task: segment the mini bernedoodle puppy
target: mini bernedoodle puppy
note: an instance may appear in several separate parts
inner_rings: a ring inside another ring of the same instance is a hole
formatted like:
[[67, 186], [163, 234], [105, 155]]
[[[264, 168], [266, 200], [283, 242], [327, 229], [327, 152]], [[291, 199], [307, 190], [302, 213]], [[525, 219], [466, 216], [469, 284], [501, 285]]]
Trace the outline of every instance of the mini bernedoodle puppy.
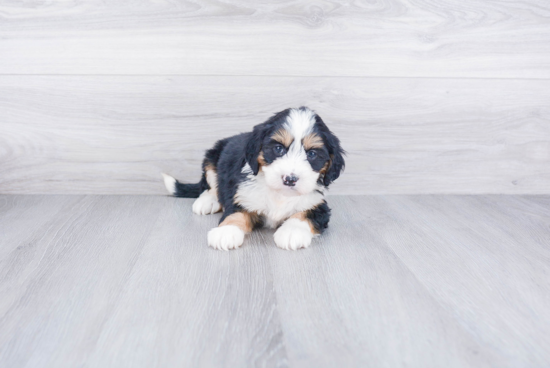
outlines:
[[163, 173], [165, 185], [171, 194], [178, 197], [197, 198], [192, 207], [195, 214], [204, 215], [224, 211], [218, 227], [211, 229], [208, 234], [208, 245], [216, 249], [224, 250], [235, 249], [243, 244], [245, 234], [251, 232], [254, 227], [268, 226], [277, 229], [274, 235], [275, 244], [282, 249], [294, 250], [309, 247], [314, 236], [321, 234], [328, 225], [330, 210], [324, 198], [328, 186], [338, 178], [344, 167], [343, 150], [338, 139], [315, 112], [305, 107], [288, 109], [276, 114], [264, 123], [255, 126], [252, 131], [220, 140], [205, 155], [202, 165], [202, 178], [198, 184], [184, 184]]

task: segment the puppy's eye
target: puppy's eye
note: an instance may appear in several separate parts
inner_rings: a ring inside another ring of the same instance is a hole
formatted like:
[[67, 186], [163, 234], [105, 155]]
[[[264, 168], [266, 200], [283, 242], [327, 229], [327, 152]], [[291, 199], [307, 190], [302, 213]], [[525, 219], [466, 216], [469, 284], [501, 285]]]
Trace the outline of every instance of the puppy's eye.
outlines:
[[311, 150], [307, 152], [307, 158], [310, 159], [315, 159], [317, 157], [317, 153], [315, 151]]
[[273, 149], [276, 155], [281, 156], [285, 153], [285, 148], [281, 145], [280, 144], [275, 146], [274, 147]]

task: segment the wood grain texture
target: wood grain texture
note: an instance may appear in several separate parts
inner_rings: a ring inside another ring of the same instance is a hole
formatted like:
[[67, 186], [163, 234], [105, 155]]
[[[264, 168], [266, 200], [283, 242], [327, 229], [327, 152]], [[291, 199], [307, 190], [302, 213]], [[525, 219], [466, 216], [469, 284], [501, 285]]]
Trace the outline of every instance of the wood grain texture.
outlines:
[[191, 213], [192, 200], [153, 196], [5, 196], [0, 196], [0, 294], [0, 367], [49, 367], [72, 366], [103, 367], [335, 367], [541, 367], [550, 365], [550, 310], [549, 291], [550, 254], [547, 245], [550, 240], [550, 198], [546, 196], [334, 196], [328, 201], [334, 212], [328, 232], [314, 240], [310, 249], [292, 252], [277, 249], [272, 239], [273, 229], [257, 231], [247, 237], [241, 249], [227, 253], [206, 247], [206, 232], [218, 222], [220, 215], [198, 216]]
[[[550, 207], [542, 205], [538, 208], [518, 197], [502, 196], [419, 196], [415, 197], [385, 197], [382, 201], [374, 197], [366, 203], [362, 203], [368, 215], [376, 214], [385, 218], [377, 228], [377, 233], [445, 310], [454, 315], [463, 327], [474, 335], [477, 342], [502, 349], [499, 360], [494, 366], [507, 365], [520, 367], [548, 365], [548, 354], [538, 348], [550, 344], [548, 332], [550, 317], [546, 312], [549, 306], [547, 295], [550, 285], [548, 277], [550, 232], [547, 225], [550, 218]], [[467, 289], [467, 293], [459, 292]]]
[[316, 240], [314, 252], [282, 253], [270, 247], [278, 302], [285, 339], [292, 349], [287, 349], [290, 361], [299, 367], [482, 367], [505, 363], [499, 355], [489, 349], [482, 348], [449, 310], [442, 307], [388, 246], [376, 234], [377, 222], [382, 220], [367, 209], [368, 217], [356, 214], [365, 211], [365, 198], [355, 197], [333, 197], [329, 202], [333, 210], [330, 227], [326, 234]]
[[427, 0], [347, 1], [325, 1], [291, 0], [272, 2], [233, 1], [229, 2], [205, 1], [201, 2], [143, 1], [128, 3], [93, 1], [83, 3], [78, 1], [5, 3], [0, 6], [0, 74], [149, 74], [210, 75], [368, 76], [516, 78], [550, 78], [550, 5], [545, 0], [505, 1], [448, 0], [435, 2]]
[[252, 77], [74, 76], [1, 76], [0, 84], [0, 193], [93, 194], [165, 194], [159, 173], [166, 172], [184, 181], [198, 181], [203, 153], [217, 140], [252, 128], [276, 112], [291, 106], [307, 105], [316, 110], [338, 136], [348, 153], [346, 171], [332, 187], [333, 194], [414, 193], [550, 193], [550, 80], [487, 80], [465, 79]]

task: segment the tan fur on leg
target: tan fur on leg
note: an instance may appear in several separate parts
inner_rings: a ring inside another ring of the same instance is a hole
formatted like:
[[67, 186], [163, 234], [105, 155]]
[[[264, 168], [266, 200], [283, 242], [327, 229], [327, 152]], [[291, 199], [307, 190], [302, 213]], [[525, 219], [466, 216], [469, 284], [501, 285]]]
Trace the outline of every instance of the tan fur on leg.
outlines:
[[233, 225], [238, 227], [246, 233], [250, 233], [259, 219], [258, 215], [252, 213], [246, 212], [237, 212], [228, 216], [219, 226]]
[[319, 233], [315, 228], [312, 223], [307, 217], [307, 213], [305, 211], [303, 212], [299, 212], [291, 216], [290, 218], [294, 218], [305, 222], [309, 225], [311, 233], [314, 234], [319, 234]]

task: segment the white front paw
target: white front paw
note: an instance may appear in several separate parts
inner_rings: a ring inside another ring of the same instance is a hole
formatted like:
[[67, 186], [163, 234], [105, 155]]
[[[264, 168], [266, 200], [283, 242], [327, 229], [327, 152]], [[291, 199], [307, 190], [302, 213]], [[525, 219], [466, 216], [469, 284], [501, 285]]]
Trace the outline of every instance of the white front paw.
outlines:
[[202, 215], [210, 214], [218, 212], [221, 210], [221, 206], [216, 195], [212, 194], [209, 190], [206, 190], [197, 198], [193, 204], [192, 209], [195, 214]]
[[208, 233], [208, 245], [216, 249], [223, 250], [235, 249], [239, 247], [243, 244], [244, 238], [245, 233], [238, 227], [234, 225], [226, 225], [218, 227], [211, 229]]
[[296, 219], [289, 219], [274, 233], [274, 240], [277, 246], [277, 247], [288, 250], [296, 250], [300, 248], [307, 248], [311, 243], [313, 235], [307, 222]]

